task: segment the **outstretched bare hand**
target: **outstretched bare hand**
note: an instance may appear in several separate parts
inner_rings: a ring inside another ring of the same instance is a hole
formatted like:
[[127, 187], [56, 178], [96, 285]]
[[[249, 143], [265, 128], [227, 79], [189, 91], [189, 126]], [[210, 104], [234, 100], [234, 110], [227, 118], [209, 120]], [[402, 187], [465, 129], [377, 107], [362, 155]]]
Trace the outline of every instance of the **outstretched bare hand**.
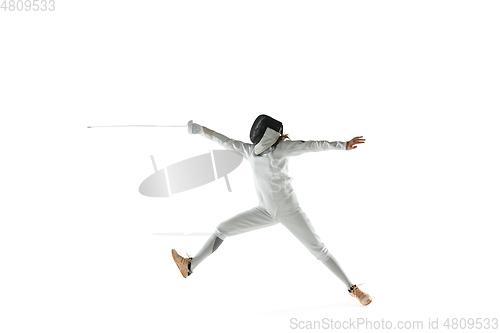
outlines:
[[346, 150], [351, 150], [356, 148], [358, 147], [353, 145], [357, 144], [361, 144], [365, 142], [365, 139], [362, 139], [363, 136], [358, 136], [347, 142], [347, 145]]

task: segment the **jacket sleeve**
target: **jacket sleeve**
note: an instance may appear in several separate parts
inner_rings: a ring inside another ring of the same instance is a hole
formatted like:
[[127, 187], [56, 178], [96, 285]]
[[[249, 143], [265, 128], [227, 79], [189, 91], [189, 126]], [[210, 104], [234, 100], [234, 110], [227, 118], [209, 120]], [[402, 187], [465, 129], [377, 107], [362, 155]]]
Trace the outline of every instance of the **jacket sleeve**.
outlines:
[[251, 149], [252, 144], [242, 142], [237, 140], [230, 139], [227, 137], [206, 127], [202, 126], [202, 130], [200, 134], [204, 137], [213, 141], [217, 143], [226, 149], [237, 151], [241, 153], [245, 159], [248, 159]]
[[346, 150], [347, 142], [341, 141], [330, 141], [323, 140], [317, 141], [302, 141], [299, 140], [295, 141], [284, 141], [279, 144], [283, 145], [282, 148], [285, 155], [290, 156], [297, 156], [309, 152], [316, 152], [330, 150]]

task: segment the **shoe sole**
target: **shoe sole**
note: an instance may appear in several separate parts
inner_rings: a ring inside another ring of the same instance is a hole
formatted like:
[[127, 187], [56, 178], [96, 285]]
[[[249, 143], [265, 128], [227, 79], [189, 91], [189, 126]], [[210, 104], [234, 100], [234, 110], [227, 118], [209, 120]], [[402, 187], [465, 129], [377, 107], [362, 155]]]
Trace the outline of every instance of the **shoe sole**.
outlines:
[[174, 250], [170, 251], [172, 252], [172, 256], [174, 261], [176, 264], [181, 274], [185, 279], [186, 277], [182, 272], [182, 271], [179, 265], [175, 259], [174, 252]]
[[[360, 303], [365, 306], [366, 306], [370, 304], [371, 304], [372, 300], [371, 300], [366, 304], [361, 303], [361, 300]], [[352, 297], [356, 297], [354, 295], [350, 294], [348, 294]]]

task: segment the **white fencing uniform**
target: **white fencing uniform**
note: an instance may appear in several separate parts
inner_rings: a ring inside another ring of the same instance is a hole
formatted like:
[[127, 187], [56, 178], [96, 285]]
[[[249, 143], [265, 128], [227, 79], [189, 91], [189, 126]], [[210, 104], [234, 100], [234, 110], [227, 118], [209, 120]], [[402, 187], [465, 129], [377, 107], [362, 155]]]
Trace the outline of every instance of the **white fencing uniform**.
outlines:
[[226, 237], [236, 235], [281, 223], [319, 260], [325, 264], [329, 269], [337, 275], [348, 288], [352, 285], [336, 261], [322, 242], [308, 218], [300, 207], [295, 193], [291, 185], [291, 178], [288, 174], [288, 157], [310, 152], [316, 152], [328, 150], [346, 150], [347, 142], [337, 141], [283, 141], [276, 146], [268, 149], [258, 156], [254, 154], [255, 144], [244, 143], [240, 141], [230, 139], [223, 135], [202, 126], [201, 135], [212, 140], [227, 149], [238, 151], [249, 161], [253, 172], [255, 187], [259, 201], [259, 205], [235, 216], [219, 224], [214, 233], [197, 255], [192, 258], [191, 269], [195, 268], [199, 263], [214, 251]]

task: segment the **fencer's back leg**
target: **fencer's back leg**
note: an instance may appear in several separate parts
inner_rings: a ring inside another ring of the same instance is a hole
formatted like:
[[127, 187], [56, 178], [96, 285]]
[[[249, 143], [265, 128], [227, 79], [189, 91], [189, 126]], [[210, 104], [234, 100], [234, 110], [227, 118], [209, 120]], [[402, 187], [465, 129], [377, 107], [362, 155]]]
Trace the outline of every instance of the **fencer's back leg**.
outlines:
[[199, 263], [200, 263], [215, 251], [220, 246], [223, 241], [222, 239], [218, 237], [218, 233], [214, 232], [207, 240], [205, 243], [195, 256], [192, 258], [191, 263], [191, 270], [194, 270]]
[[270, 226], [278, 223], [276, 220], [272, 219], [270, 215], [266, 211], [259, 207], [254, 207], [231, 218], [219, 224], [214, 232], [207, 240], [200, 250], [193, 258], [191, 262], [191, 269], [194, 270], [194, 268], [209, 256], [220, 246], [226, 237], [233, 236], [243, 233], [248, 232]]

